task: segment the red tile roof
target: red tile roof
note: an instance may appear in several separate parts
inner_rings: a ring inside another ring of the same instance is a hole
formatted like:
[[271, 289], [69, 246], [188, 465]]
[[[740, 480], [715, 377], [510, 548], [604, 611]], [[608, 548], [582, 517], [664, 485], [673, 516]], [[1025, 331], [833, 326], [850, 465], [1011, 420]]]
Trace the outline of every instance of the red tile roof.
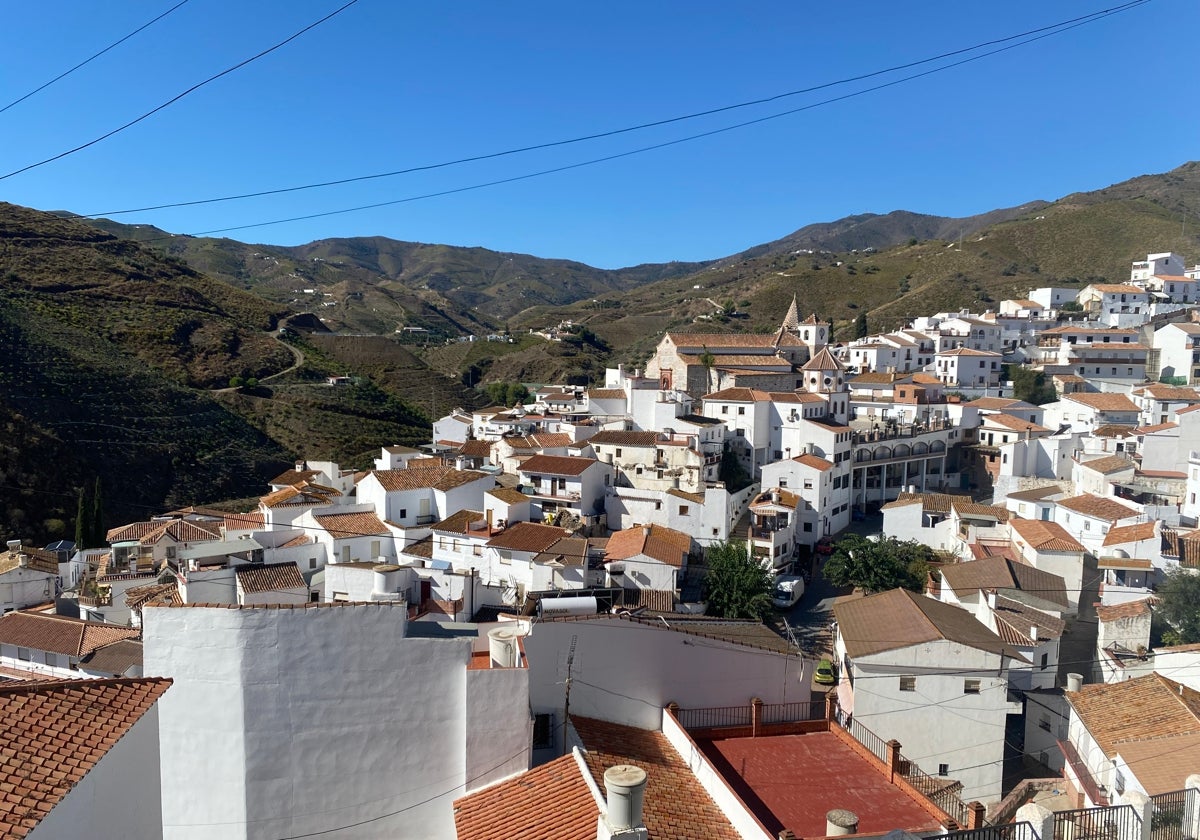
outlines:
[[1084, 494], [1057, 501], [1057, 505], [1083, 515], [1112, 522], [1131, 517], [1141, 515], [1140, 511], [1127, 507], [1112, 499], [1091, 494]]
[[131, 729], [172, 684], [170, 679], [149, 678], [145, 679], [96, 679], [30, 683], [0, 686], [0, 719], [4, 720], [5, 733], [0, 758], [0, 838], [25, 838], [113, 747]]
[[0, 643], [29, 648], [77, 657], [85, 656], [104, 646], [123, 639], [135, 638], [140, 635], [138, 630], [113, 625], [42, 613], [12, 611], [0, 618]]
[[350, 513], [319, 515], [314, 517], [320, 527], [324, 528], [334, 539], [341, 539], [349, 537], [386, 535], [391, 533], [375, 513], [367, 512], [365, 513]]
[[652, 447], [656, 445], [658, 434], [652, 431], [605, 430], [600, 432], [588, 439], [588, 444], [604, 444], [621, 446], [646, 447]]
[[541, 552], [548, 549], [562, 538], [570, 535], [570, 530], [529, 522], [518, 522], [508, 527], [505, 531], [489, 540], [487, 545], [492, 548], [530, 552]]
[[1056, 551], [1083, 552], [1086, 548], [1080, 543], [1061, 525], [1052, 521], [1012, 518], [1009, 522], [1010, 527], [1023, 540], [1036, 550], [1043, 551]]
[[594, 840], [600, 810], [575, 756], [568, 754], [527, 772], [459, 799], [453, 803], [457, 840]]
[[1115, 683], [1086, 685], [1078, 692], [1066, 692], [1066, 697], [1104, 754], [1111, 758], [1121, 751], [1122, 742], [1159, 739], [1169, 736], [1200, 733], [1200, 693], [1156, 673]]
[[237, 566], [234, 570], [238, 588], [244, 593], [257, 593], [286, 590], [301, 589], [307, 591], [307, 586], [295, 561], [265, 565], [251, 564]]
[[656, 840], [740, 840], [740, 835], [698, 781], [688, 765], [661, 732], [643, 730], [589, 718], [571, 716], [571, 721], [586, 750], [585, 757], [596, 784], [603, 790], [604, 770], [616, 765], [634, 765], [646, 771], [648, 777], [644, 796], [643, 819], [650, 837]]
[[606, 560], [611, 561], [622, 560], [639, 555], [644, 555], [677, 568], [681, 567], [691, 547], [691, 539], [690, 535], [658, 524], [627, 529], [613, 534], [607, 545]]
[[1156, 538], [1156, 521], [1147, 522], [1111, 528], [1105, 536], [1103, 545], [1108, 546], [1141, 541]]
[[445, 491], [488, 477], [485, 473], [469, 470], [457, 470], [451, 467], [441, 466], [392, 470], [378, 470], [370, 472], [386, 492], [391, 492], [421, 489], [435, 489]]
[[531, 457], [520, 466], [519, 471], [523, 473], [574, 476], [579, 476], [590, 467], [601, 462], [590, 458], [538, 454]]

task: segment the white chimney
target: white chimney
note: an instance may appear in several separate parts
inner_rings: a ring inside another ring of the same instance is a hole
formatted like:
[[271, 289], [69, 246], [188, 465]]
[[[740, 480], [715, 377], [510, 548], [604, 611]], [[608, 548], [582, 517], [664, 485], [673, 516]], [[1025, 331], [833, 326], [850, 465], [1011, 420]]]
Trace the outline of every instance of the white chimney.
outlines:
[[1083, 675], [1078, 673], [1067, 673], [1067, 690], [1071, 692], [1078, 692], [1082, 689], [1083, 681]]
[[858, 816], [853, 812], [843, 809], [836, 809], [828, 811], [826, 817], [827, 821], [826, 836], [844, 836], [857, 833], [859, 820]]
[[494, 668], [512, 668], [517, 666], [516, 644], [516, 635], [512, 630], [498, 627], [488, 631], [490, 666]]
[[642, 818], [644, 794], [647, 778], [647, 771], [632, 765], [616, 765], [605, 770], [604, 781], [607, 802], [606, 813], [600, 817], [597, 835], [598, 840], [614, 840], [619, 836], [622, 840], [649, 837]]
[[9, 552], [18, 552], [20, 549], [22, 544], [21, 540], [17, 539], [18, 540], [11, 540], [7, 541], [7, 548]]

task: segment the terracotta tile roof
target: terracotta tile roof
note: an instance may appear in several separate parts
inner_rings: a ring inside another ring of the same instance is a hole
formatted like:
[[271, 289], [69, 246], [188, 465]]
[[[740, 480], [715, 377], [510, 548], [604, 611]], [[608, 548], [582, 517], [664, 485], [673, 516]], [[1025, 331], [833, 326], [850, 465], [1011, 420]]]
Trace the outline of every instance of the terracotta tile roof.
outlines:
[[1122, 519], [1141, 515], [1140, 511], [1127, 507], [1112, 499], [1091, 494], [1083, 494], [1070, 498], [1057, 501], [1056, 505], [1087, 516], [1113, 522]]
[[1139, 412], [1137, 405], [1125, 394], [1115, 393], [1073, 393], [1064, 395], [1063, 399], [1089, 407], [1099, 411], [1132, 412]]
[[[835, 604], [834, 611], [847, 652], [853, 658], [944, 640], [1011, 658], [1021, 662], [1028, 662], [1018, 651], [979, 621], [969, 611], [902, 589], [895, 590]], [[989, 562], [984, 559], [956, 565], [969, 566]]]
[[703, 399], [705, 403], [714, 402], [760, 402], [769, 400], [768, 392], [744, 387], [733, 387], [704, 395]]
[[814, 468], [822, 472], [832, 469], [833, 463], [825, 459], [815, 455], [809, 454], [805, 454], [794, 458], [792, 460], [803, 465]]
[[960, 518], [993, 518], [1000, 522], [1008, 521], [1011, 515], [1005, 506], [989, 505], [963, 500], [953, 502], [952, 509]]
[[964, 404], [985, 410], [1001, 410], [1012, 407], [1031, 407], [1029, 403], [1024, 403], [1020, 400], [997, 397], [979, 397]]
[[170, 679], [88, 679], [0, 686], [0, 716], [5, 722], [4, 748], [0, 752], [0, 790], [5, 791], [0, 810], [0, 838], [22, 838], [28, 835], [140, 719], [172, 684]]
[[308, 589], [296, 563], [293, 561], [266, 565], [250, 564], [235, 567], [236, 584], [242, 593], [258, 593], [296, 589]]
[[1200, 393], [1194, 388], [1157, 383], [1133, 390], [1134, 395], [1148, 396], [1160, 401], [1195, 403], [1200, 402]]
[[1148, 571], [1153, 568], [1153, 562], [1149, 559], [1128, 558], [1120, 557], [1099, 557], [1097, 560], [1097, 567], [1101, 570], [1111, 569], [1116, 570], [1144, 570]]
[[226, 514], [223, 521], [223, 525], [226, 530], [261, 530], [264, 526], [265, 515], [260, 511], [253, 511], [253, 512], [234, 514]]
[[1131, 460], [1122, 455], [1111, 455], [1078, 462], [1082, 466], [1090, 470], [1106, 475], [1123, 471], [1134, 469], [1135, 465]]
[[587, 391], [587, 395], [589, 399], [619, 399], [624, 400], [627, 396], [623, 389], [617, 388], [615, 389], [592, 389]]
[[28, 569], [56, 577], [59, 571], [58, 557], [55, 553], [32, 547], [23, 546], [16, 551], [6, 551], [0, 554], [0, 574], [4, 574], [20, 567], [23, 555]]
[[1033, 488], [1026, 490], [1009, 493], [1007, 498], [1019, 501], [1039, 501], [1057, 495], [1064, 495], [1064, 492], [1060, 486], [1055, 484]]
[[364, 513], [350, 513], [319, 515], [314, 517], [320, 527], [324, 528], [334, 539], [341, 539], [350, 537], [386, 535], [390, 534], [389, 530], [374, 512], [366, 512]]
[[417, 558], [428, 559], [432, 557], [433, 547], [433, 541], [432, 534], [416, 541], [401, 549], [401, 554], [404, 556]]
[[699, 349], [707, 347], [710, 353], [716, 354], [718, 350], [726, 348], [745, 348], [749, 347], [764, 348], [773, 348], [775, 344], [775, 336], [771, 334], [723, 334], [667, 332], [667, 336], [677, 348], [692, 347]]
[[1156, 537], [1156, 521], [1115, 527], [1110, 529], [1103, 542], [1103, 546], [1118, 545], [1152, 539]]
[[[648, 777], [645, 791], [643, 817], [649, 836], [655, 840], [740, 840], [739, 834], [697, 780], [688, 765], [661, 732], [642, 730], [589, 718], [572, 716], [571, 722], [585, 747], [585, 759], [596, 783], [603, 790], [604, 770], [616, 765], [632, 764], [645, 770]], [[595, 823], [593, 819], [591, 836], [595, 835]]]
[[828, 347], [824, 347], [802, 366], [802, 370], [809, 371], [815, 370], [820, 371], [830, 370], [837, 371], [843, 370], [844, 366], [833, 356]]
[[581, 457], [545, 455], [539, 454], [531, 457], [520, 466], [519, 472], [529, 474], [539, 474], [569, 476], [579, 476], [590, 467], [601, 462], [594, 459]]
[[[779, 368], [791, 370], [793, 365], [779, 355], [754, 354], [713, 353], [714, 368], [726, 370], [744, 368], [751, 372], [764, 372], [752, 370], [753, 368], [766, 366], [774, 369]], [[702, 365], [701, 356], [689, 354], [679, 354], [680, 360], [686, 364], [697, 366]]]
[[457, 470], [452, 467], [438, 465], [426, 468], [390, 470], [378, 470], [370, 472], [387, 492], [406, 491], [420, 489], [433, 489], [445, 491], [489, 477], [486, 473], [470, 470]]
[[615, 532], [609, 539], [606, 552], [606, 561], [624, 560], [639, 555], [643, 555], [677, 568], [681, 568], [690, 550], [692, 540], [690, 535], [661, 525], [648, 525]]
[[983, 426], [994, 425], [1016, 431], [1036, 434], [1049, 433], [1049, 429], [1026, 419], [1020, 418], [1008, 414], [1000, 413], [988, 415], [983, 418]]
[[[887, 385], [894, 384], [903, 374], [882, 372], [866, 372], [858, 375], [849, 380], [850, 386], [883, 385]], [[861, 349], [862, 345], [859, 345], [857, 349]]]
[[1144, 598], [1110, 605], [1100, 604], [1096, 605], [1097, 618], [1102, 622], [1109, 622], [1148, 615], [1151, 611], [1151, 598]]
[[914, 384], [929, 385], [939, 385], [943, 384], [936, 376], [921, 372], [913, 374], [912, 379]]
[[169, 603], [182, 603], [182, 598], [179, 591], [177, 582], [173, 580], [167, 583], [157, 583], [129, 588], [125, 593], [125, 604], [130, 609], [136, 611], [147, 605]]
[[566, 529], [529, 522], [519, 522], [509, 526], [505, 531], [489, 540], [487, 544], [491, 548], [538, 553], [548, 549], [564, 536], [568, 536], [570, 532]]
[[[463, 534], [467, 533], [472, 523], [486, 523], [486, 516], [483, 512], [464, 509], [454, 513], [439, 522], [429, 526], [431, 531], [454, 534]], [[482, 535], [486, 535], [486, 527], [476, 532]]]
[[302, 534], [280, 545], [279, 548], [289, 548], [312, 544], [313, 542], [312, 538], [306, 534]]
[[459, 451], [462, 456], [474, 458], [486, 458], [490, 456], [495, 443], [494, 441], [484, 440], [471, 440], [464, 443]]
[[959, 356], [982, 357], [989, 357], [1000, 358], [1001, 354], [989, 351], [982, 351], [963, 347], [951, 350], [941, 351], [936, 354], [938, 356]]
[[910, 503], [919, 502], [923, 505], [923, 510], [929, 512], [949, 514], [953, 505], [957, 502], [969, 503], [973, 501], [969, 495], [963, 495], [932, 493], [915, 493], [901, 490], [896, 501], [884, 506], [898, 506], [896, 502]]
[[1007, 642], [1017, 645], [1035, 645], [1040, 642], [1060, 638], [1065, 630], [1066, 624], [1065, 620], [1019, 602], [1002, 596], [997, 596], [993, 614], [996, 620], [998, 635]]
[[687, 500], [699, 504], [705, 504], [706, 495], [702, 493], [693, 493], [673, 488], [665, 491], [667, 495]]
[[1079, 692], [1066, 692], [1066, 698], [1106, 756], [1111, 758], [1121, 751], [1123, 744], [1134, 741], [1155, 740], [1177, 735], [1192, 735], [1200, 733], [1200, 693], [1156, 673], [1115, 683], [1084, 685]]
[[943, 583], [955, 592], [960, 598], [984, 590], [1016, 590], [1029, 593], [1047, 601], [1055, 603], [1066, 609], [1068, 605], [1065, 580], [1061, 576], [1000, 556], [993, 556], [966, 562], [945, 564], [940, 569]]
[[509, 505], [527, 502], [530, 498], [514, 488], [504, 487], [499, 487], [487, 491], [487, 495], [492, 496]]
[[319, 470], [298, 470], [293, 468], [286, 471], [267, 483], [272, 486], [294, 486], [311, 482], [315, 478], [322, 474]]
[[1049, 521], [1017, 518], [1015, 517], [1009, 520], [1010, 529], [1016, 532], [1018, 536], [1036, 550], [1043, 551], [1056, 551], [1083, 552], [1086, 548], [1080, 543], [1061, 525], [1055, 522]]
[[456, 800], [453, 804], [457, 840], [594, 840], [600, 810], [575, 756], [568, 754], [517, 776]]
[[1184, 789], [1187, 777], [1194, 772], [1200, 756], [1200, 732], [1120, 743], [1117, 751], [1148, 795], [1153, 796]]
[[328, 505], [332, 503], [332, 499], [340, 494], [309, 486], [302, 489], [289, 486], [268, 494], [260, 498], [260, 504], [268, 508], [289, 505], [295, 506], [304, 505]]
[[658, 433], [651, 431], [636, 431], [608, 430], [600, 432], [588, 439], [587, 443], [606, 445], [653, 447], [657, 443]]
[[1151, 434], [1176, 428], [1178, 428], [1178, 423], [1172, 422], [1167, 422], [1148, 426], [1136, 428], [1136, 434]]
[[0, 643], [62, 654], [74, 657], [85, 656], [106, 645], [123, 639], [139, 637], [140, 633], [135, 629], [42, 613], [12, 611], [0, 618]]
[[534, 555], [533, 562], [543, 564], [550, 564], [563, 567], [582, 567], [587, 563], [589, 539], [579, 537], [562, 537], [545, 550]]
[[162, 527], [164, 522], [147, 521], [145, 522], [138, 522], [112, 528], [106, 533], [106, 541], [110, 543], [140, 540], [145, 535]]
[[553, 448], [564, 448], [569, 446], [574, 442], [568, 433], [540, 433], [523, 436], [508, 436], [503, 438], [501, 442], [506, 444], [514, 450], [531, 451]]
[[1136, 286], [1125, 284], [1092, 284], [1091, 288], [1102, 293], [1110, 293], [1117, 294], [1121, 293], [1130, 294], [1146, 294], [1146, 290]]
[[1093, 436], [1098, 437], [1122, 438], [1135, 436], [1136, 432], [1133, 425], [1111, 423], [1102, 425], [1093, 430]]
[[125, 675], [130, 669], [141, 668], [143, 661], [143, 645], [140, 640], [126, 639], [102, 647], [82, 660], [81, 667], [93, 672], [99, 672], [118, 677]]

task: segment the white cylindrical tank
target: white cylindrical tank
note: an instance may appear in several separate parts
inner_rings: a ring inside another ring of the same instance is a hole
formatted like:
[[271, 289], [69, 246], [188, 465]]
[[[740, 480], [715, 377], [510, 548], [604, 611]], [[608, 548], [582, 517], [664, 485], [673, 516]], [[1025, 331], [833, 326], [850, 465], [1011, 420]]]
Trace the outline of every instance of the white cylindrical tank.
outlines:
[[607, 805], [607, 820], [609, 828], [615, 831], [622, 831], [640, 827], [642, 823], [643, 804], [647, 773], [641, 768], [631, 765], [615, 765], [605, 770], [604, 777]]
[[1067, 673], [1067, 690], [1073, 692], [1077, 692], [1081, 690], [1083, 683], [1083, 675], [1078, 673]]
[[401, 567], [393, 564], [380, 564], [373, 567], [373, 592], [381, 594], [398, 592], [400, 583]]
[[593, 596], [580, 597], [543, 598], [539, 602], [539, 615], [543, 617], [589, 615], [595, 615], [598, 611], [597, 599]]
[[488, 631], [489, 653], [492, 667], [509, 668], [515, 667], [517, 663], [516, 649], [517, 650], [516, 634], [510, 629], [499, 627]]
[[827, 812], [827, 819], [826, 836], [843, 836], [857, 833], [859, 818], [855, 813], [845, 809], [835, 809]]

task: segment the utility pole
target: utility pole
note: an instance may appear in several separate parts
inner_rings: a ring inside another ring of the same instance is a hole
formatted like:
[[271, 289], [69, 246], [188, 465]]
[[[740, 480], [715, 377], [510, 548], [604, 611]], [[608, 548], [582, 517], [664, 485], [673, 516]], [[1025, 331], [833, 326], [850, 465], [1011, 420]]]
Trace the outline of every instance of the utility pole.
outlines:
[[567, 664], [567, 676], [565, 681], [564, 704], [564, 708], [562, 726], [563, 735], [562, 744], [562, 754], [565, 755], [567, 751], [566, 730], [567, 723], [569, 719], [569, 709], [570, 705], [569, 698], [572, 679], [572, 671], [577, 639], [577, 635], [573, 635], [570, 642]]

